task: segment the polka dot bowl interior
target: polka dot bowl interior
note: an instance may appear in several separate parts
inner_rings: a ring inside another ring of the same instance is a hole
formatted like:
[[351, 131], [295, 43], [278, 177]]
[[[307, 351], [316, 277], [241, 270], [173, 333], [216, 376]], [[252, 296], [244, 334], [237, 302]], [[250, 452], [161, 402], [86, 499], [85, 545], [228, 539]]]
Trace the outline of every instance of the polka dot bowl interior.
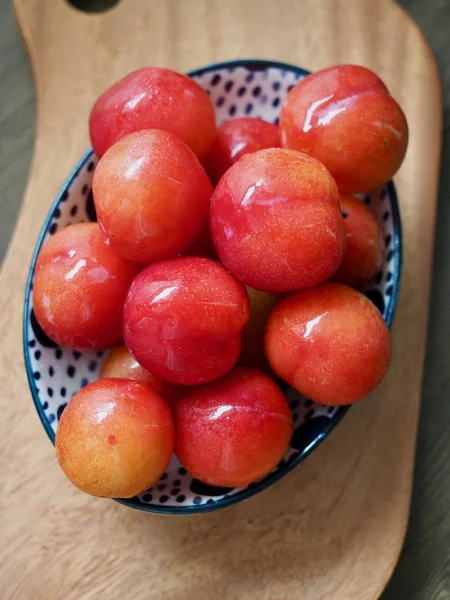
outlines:
[[[80, 353], [59, 347], [48, 338], [39, 326], [33, 313], [32, 296], [33, 277], [36, 257], [46, 239], [65, 226], [84, 221], [91, 221], [96, 219], [91, 189], [92, 176], [96, 163], [96, 158], [90, 150], [82, 159], [60, 192], [46, 220], [37, 243], [27, 284], [24, 311], [24, 349], [26, 369], [32, 396], [42, 423], [53, 443], [58, 422], [66, 404], [79, 389], [97, 378], [105, 353]], [[323, 407], [303, 398], [280, 382], [291, 406], [295, 425], [295, 432], [288, 452], [274, 471], [263, 479], [242, 489], [213, 488], [193, 479], [174, 457], [167, 471], [156, 485], [137, 497], [120, 501], [128, 506], [148, 511], [172, 514], [186, 514], [217, 509], [248, 498], [272, 484], [298, 465], [333, 429], [347, 411], [348, 407]], [[308, 73], [302, 69], [277, 62], [251, 60], [223, 63], [196, 70], [189, 73], [209, 94], [215, 106], [218, 124], [232, 117], [250, 116], [276, 122], [283, 99], [289, 88]], [[365, 291], [380, 309], [389, 326], [392, 321], [398, 296], [401, 264], [401, 229], [397, 200], [394, 185], [390, 181], [382, 191], [364, 200], [376, 215], [382, 228], [385, 245], [385, 257], [383, 268]]]

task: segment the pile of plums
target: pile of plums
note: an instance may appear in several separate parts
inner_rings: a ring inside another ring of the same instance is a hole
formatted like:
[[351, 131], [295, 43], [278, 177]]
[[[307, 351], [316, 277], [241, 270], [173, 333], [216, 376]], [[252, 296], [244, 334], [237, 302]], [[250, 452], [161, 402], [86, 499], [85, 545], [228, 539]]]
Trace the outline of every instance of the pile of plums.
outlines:
[[309, 398], [321, 404], [344, 405], [358, 401], [378, 386], [388, 370], [391, 351], [389, 331], [378, 309], [358, 290], [379, 272], [383, 256], [379, 224], [368, 208], [352, 194], [373, 192], [394, 175], [404, 158], [408, 134], [404, 113], [375, 73], [358, 66], [340, 65], [323, 70], [304, 78], [288, 93], [281, 108], [279, 126], [252, 118], [231, 119], [216, 129], [214, 110], [207, 93], [189, 77], [163, 68], [142, 68], [115, 84], [94, 103], [89, 122], [91, 142], [99, 160], [93, 176], [93, 194], [98, 222], [72, 225], [52, 236], [43, 246], [36, 264], [33, 297], [35, 316], [47, 335], [58, 344], [79, 351], [112, 349], [99, 380], [84, 387], [69, 402], [61, 418], [56, 437], [57, 458], [66, 475], [82, 491], [101, 497], [131, 497], [150, 487], [165, 470], [173, 453], [193, 476], [210, 485], [242, 487], [271, 472], [288, 449], [293, 426], [288, 403], [273, 378], [278, 377]]

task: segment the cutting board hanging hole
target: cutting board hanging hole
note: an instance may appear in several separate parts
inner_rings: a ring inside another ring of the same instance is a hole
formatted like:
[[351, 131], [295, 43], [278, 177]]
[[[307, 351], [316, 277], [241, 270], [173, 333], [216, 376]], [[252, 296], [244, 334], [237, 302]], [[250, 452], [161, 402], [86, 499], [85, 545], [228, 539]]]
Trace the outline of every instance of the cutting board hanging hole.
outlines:
[[89, 13], [98, 13], [105, 12], [109, 10], [115, 6], [119, 4], [120, 0], [64, 0], [66, 1], [75, 8], [84, 12]]

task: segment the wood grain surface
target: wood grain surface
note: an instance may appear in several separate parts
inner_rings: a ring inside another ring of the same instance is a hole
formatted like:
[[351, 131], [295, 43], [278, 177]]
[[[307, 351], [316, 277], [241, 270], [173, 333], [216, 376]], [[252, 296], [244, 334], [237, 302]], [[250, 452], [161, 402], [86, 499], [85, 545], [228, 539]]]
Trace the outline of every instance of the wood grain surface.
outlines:
[[[67, 599], [92, 598], [221, 598], [371, 600], [378, 597], [392, 571], [402, 545], [408, 513], [424, 349], [440, 146], [441, 114], [439, 82], [433, 59], [417, 28], [393, 2], [309, 0], [303, 2], [203, 1], [144, 2], [128, 0], [106, 14], [88, 16], [54, 0], [15, 0], [17, 16], [33, 65], [37, 95], [37, 135], [30, 179], [15, 232], [0, 277], [0, 335], [0, 372], [4, 409], [0, 429], [0, 469], [2, 489], [0, 500], [0, 577], [3, 598]], [[331, 437], [297, 470], [274, 487], [251, 500], [221, 512], [200, 516], [172, 518], [135, 512], [111, 502], [91, 499], [74, 490], [59, 472], [52, 449], [33, 410], [26, 383], [21, 352], [21, 313], [24, 282], [35, 238], [56, 191], [88, 143], [86, 121], [92, 100], [113, 80], [134, 68], [151, 63], [184, 70], [217, 60], [239, 57], [276, 58], [314, 69], [336, 62], [358, 62], [378, 71], [403, 106], [411, 126], [411, 141], [405, 163], [397, 179], [404, 230], [404, 266], [401, 299], [394, 327], [394, 361], [389, 376], [377, 393], [353, 408]]]

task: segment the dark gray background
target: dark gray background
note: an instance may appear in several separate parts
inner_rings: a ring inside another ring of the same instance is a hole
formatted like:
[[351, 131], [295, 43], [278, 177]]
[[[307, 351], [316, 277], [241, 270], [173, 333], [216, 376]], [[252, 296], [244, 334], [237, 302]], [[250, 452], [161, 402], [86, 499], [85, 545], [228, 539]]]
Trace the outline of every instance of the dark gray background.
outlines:
[[[444, 93], [444, 142], [441, 173], [431, 305], [421, 413], [411, 514], [406, 541], [399, 563], [382, 600], [450, 600], [450, 336], [450, 262], [450, 173], [447, 167], [450, 161], [450, 0], [399, 0], [401, 4], [419, 24], [434, 51], [440, 71]], [[15, 25], [9, 0], [0, 0], [0, 261], [4, 256], [23, 194], [31, 158], [35, 121], [35, 98], [32, 78], [26, 55]], [[100, 5], [111, 0], [92, 0]], [[90, 0], [76, 0], [81, 4]]]

